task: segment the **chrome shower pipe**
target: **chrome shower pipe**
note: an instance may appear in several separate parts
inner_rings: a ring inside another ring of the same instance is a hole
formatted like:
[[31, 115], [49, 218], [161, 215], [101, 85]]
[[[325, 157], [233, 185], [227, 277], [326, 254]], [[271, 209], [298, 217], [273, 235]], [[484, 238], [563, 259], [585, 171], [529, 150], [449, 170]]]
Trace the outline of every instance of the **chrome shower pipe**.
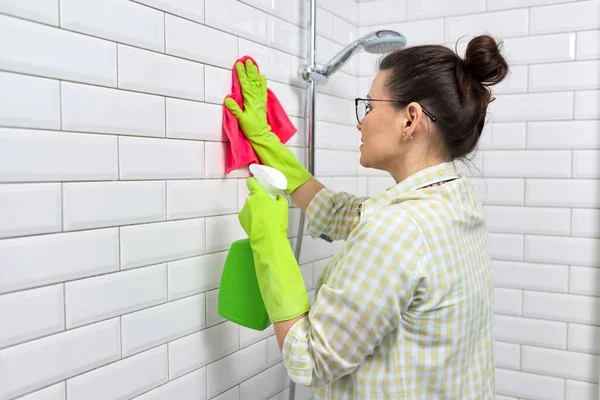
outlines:
[[[305, 154], [306, 162], [306, 166], [309, 172], [314, 176], [314, 167], [315, 143], [314, 139], [315, 129], [315, 108], [316, 86], [317, 82], [312, 77], [307, 79], [307, 93], [305, 118], [306, 136], [306, 150]], [[316, 0], [310, 0], [309, 21], [309, 53], [308, 57], [309, 65], [316, 67]], [[299, 262], [301, 250], [304, 228], [305, 214], [301, 213], [297, 239], [295, 249], [295, 256]]]
[[[306, 150], [305, 152], [306, 166], [309, 172], [314, 176], [314, 167], [315, 143], [314, 139], [315, 131], [315, 109], [316, 87], [317, 83], [314, 79], [305, 77], [307, 84], [307, 92], [305, 116], [306, 138]], [[308, 57], [309, 65], [316, 68], [316, 0], [310, 0], [309, 31], [309, 53]], [[302, 243], [302, 239], [304, 227], [305, 214], [301, 213], [300, 221], [295, 251], [296, 259], [299, 260]]]

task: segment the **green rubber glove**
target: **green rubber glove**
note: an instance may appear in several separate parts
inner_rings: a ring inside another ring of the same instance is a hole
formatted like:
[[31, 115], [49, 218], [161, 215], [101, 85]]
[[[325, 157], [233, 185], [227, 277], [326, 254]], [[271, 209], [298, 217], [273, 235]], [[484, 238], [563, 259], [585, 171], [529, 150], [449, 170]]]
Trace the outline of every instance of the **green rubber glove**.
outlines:
[[271, 131], [271, 127], [267, 123], [267, 81], [264, 75], [259, 75], [257, 67], [250, 59], [246, 59], [246, 67], [240, 61], [235, 65], [243, 96], [244, 110], [240, 109], [236, 101], [229, 97], [224, 100], [225, 107], [236, 117], [245, 136], [249, 140], [261, 163], [279, 170], [287, 177], [288, 187], [284, 193], [289, 194], [310, 179], [312, 175], [300, 164], [291, 150], [281, 143], [280, 139]]
[[292, 319], [306, 312], [311, 308], [302, 275], [287, 237], [288, 219], [288, 203], [285, 197], [278, 195], [276, 200], [269, 196], [255, 178], [247, 178], [247, 185], [250, 193], [238, 218], [249, 239], [253, 254], [257, 279], [260, 290], [270, 321], [274, 323]]

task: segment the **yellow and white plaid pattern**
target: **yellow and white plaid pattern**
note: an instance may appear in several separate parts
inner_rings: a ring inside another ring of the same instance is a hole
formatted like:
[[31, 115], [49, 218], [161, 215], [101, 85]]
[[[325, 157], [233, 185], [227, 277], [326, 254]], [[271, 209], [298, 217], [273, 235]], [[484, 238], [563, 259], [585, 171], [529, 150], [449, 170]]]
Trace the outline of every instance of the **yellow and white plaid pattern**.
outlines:
[[[346, 241], [340, 252], [330, 261], [317, 281], [315, 302], [308, 315], [295, 323], [286, 336], [283, 346], [283, 362], [294, 382], [313, 388], [314, 399], [494, 399], [495, 379], [493, 344], [493, 283], [483, 210], [470, 183], [457, 174], [453, 163], [444, 163], [420, 171], [374, 198], [361, 198], [324, 189], [319, 192], [306, 211], [310, 235]], [[430, 184], [456, 178], [442, 185], [424, 188]]]

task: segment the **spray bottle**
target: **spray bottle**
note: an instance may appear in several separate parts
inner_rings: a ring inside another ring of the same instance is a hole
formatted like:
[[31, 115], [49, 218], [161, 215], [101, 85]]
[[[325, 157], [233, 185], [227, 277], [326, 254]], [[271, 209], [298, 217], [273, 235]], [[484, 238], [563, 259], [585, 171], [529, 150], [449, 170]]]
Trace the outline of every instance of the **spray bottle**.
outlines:
[[[237, 241], [232, 244], [226, 258], [221, 279], [218, 302], [218, 313], [223, 317], [240, 325], [256, 330], [263, 331], [271, 324], [261, 295], [256, 275], [253, 254], [248, 237]], [[277, 192], [287, 189], [287, 179], [280, 171], [268, 166], [256, 164], [250, 164], [249, 169], [256, 179], [272, 198], [276, 200]]]

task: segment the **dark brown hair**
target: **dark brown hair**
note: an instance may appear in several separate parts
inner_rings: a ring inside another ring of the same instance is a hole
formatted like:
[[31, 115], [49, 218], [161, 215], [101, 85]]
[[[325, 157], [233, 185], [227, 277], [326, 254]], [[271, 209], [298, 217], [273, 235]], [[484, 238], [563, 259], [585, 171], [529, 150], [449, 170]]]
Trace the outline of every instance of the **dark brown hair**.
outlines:
[[381, 60], [379, 66], [380, 70], [387, 70], [391, 72], [384, 86], [399, 109], [405, 108], [410, 102], [417, 102], [437, 118], [435, 122], [449, 156], [453, 159], [463, 158], [475, 149], [483, 129], [488, 105], [492, 99], [491, 93], [488, 87], [496, 84], [503, 80], [508, 73], [508, 65], [500, 51], [501, 46], [491, 36], [484, 35], [473, 38], [468, 44], [464, 60], [449, 48], [439, 45], [425, 45], [406, 48], [390, 53]]

